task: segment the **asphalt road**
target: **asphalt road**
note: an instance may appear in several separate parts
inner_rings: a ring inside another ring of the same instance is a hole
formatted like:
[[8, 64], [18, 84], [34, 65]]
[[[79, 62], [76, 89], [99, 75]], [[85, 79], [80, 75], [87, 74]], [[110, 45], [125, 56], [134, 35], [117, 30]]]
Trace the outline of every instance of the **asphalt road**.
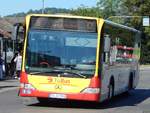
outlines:
[[102, 103], [98, 104], [94, 103], [81, 102], [59, 101], [53, 101], [48, 104], [44, 105], [40, 104], [36, 99], [32, 98], [33, 99], [28, 98], [24, 98], [20, 97], [17, 96], [17, 90], [14, 90], [14, 89], [3, 92], [0, 93], [0, 113], [150, 113], [150, 72], [149, 68], [148, 70], [141, 69], [143, 70], [140, 73], [140, 81], [138, 87], [133, 91], [132, 91], [128, 94], [123, 94], [116, 97], [112, 100], [110, 101], [106, 101]]

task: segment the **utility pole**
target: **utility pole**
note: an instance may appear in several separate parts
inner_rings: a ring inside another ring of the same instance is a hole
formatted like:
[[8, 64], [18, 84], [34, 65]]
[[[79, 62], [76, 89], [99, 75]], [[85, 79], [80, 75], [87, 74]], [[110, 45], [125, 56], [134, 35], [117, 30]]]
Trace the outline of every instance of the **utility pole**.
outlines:
[[44, 0], [42, 0], [42, 14], [44, 14]]

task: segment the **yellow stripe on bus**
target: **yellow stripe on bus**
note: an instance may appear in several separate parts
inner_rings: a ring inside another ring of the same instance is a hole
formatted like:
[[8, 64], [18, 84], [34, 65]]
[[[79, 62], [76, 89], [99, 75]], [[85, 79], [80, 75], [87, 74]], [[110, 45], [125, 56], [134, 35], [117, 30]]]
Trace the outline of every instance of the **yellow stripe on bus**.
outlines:
[[23, 55], [22, 68], [23, 73], [25, 70], [25, 60], [26, 52], [27, 42], [27, 38], [29, 27], [30, 20], [30, 16], [27, 16], [25, 22], [26, 27], [25, 25], [26, 28], [24, 40], [24, 46], [23, 51]]
[[98, 32], [97, 45], [96, 59], [96, 65], [95, 76], [97, 77], [98, 76], [99, 64], [100, 61], [99, 60], [100, 46], [100, 44], [101, 32], [104, 22], [104, 20], [102, 19], [100, 19], [96, 22], [98, 22], [97, 26], [98, 24]]

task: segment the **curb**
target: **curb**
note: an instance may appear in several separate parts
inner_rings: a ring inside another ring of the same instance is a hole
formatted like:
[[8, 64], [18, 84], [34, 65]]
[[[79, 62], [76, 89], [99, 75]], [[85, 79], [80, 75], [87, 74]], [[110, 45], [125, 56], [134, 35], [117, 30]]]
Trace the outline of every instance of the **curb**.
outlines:
[[7, 91], [14, 90], [19, 88], [19, 84], [18, 80], [3, 80], [5, 81], [0, 81], [0, 93], [6, 92]]
[[0, 92], [1, 93], [13, 90], [19, 89], [19, 87], [17, 85], [16, 87], [6, 88], [1, 89]]
[[140, 67], [140, 70], [150, 70], [150, 67]]

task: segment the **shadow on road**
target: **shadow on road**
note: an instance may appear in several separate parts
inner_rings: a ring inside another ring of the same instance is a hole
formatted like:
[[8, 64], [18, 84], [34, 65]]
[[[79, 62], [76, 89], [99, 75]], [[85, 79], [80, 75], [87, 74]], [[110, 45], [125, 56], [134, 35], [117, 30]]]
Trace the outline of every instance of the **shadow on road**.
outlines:
[[66, 108], [71, 108], [88, 109], [105, 109], [118, 107], [129, 106], [137, 106], [135, 105], [139, 104], [145, 100], [150, 97], [150, 89], [136, 89], [132, 91], [129, 92], [131, 93], [124, 93], [115, 97], [111, 100], [102, 102], [102, 103], [87, 102], [71, 101], [65, 101], [61, 100], [49, 101], [49, 103], [42, 104], [40, 103], [29, 104], [28, 106], [37, 107], [49, 107]]

